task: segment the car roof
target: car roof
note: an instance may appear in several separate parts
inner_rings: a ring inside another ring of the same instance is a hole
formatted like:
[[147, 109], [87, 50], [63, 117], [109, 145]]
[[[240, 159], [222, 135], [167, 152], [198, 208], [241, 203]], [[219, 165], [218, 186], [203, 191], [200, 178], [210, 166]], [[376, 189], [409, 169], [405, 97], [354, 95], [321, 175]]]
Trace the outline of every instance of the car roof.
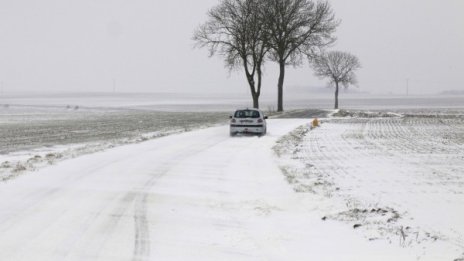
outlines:
[[261, 110], [254, 108], [244, 108], [240, 109], [236, 109], [236, 111], [248, 110], [252, 110], [261, 112]]

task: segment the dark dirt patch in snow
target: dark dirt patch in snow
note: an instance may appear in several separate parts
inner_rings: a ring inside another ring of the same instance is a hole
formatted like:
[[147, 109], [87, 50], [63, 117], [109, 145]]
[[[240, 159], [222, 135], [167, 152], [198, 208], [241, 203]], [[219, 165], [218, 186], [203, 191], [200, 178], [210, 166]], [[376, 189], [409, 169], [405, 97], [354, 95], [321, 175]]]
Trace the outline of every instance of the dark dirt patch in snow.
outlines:
[[340, 109], [341, 110], [337, 110], [329, 116], [334, 117], [349, 117], [366, 118], [387, 117], [401, 117], [401, 114], [391, 112], [373, 111], [352, 111]]
[[431, 242], [444, 238], [440, 234], [425, 231], [419, 227], [414, 227], [403, 224], [402, 215], [395, 209], [388, 207], [356, 208], [357, 207], [346, 210], [325, 216], [321, 219], [325, 221], [331, 220], [344, 222], [353, 226], [354, 229], [362, 230], [369, 241], [378, 240], [386, 240], [390, 243], [398, 243], [400, 246], [405, 247], [415, 244], [421, 244], [427, 242]]

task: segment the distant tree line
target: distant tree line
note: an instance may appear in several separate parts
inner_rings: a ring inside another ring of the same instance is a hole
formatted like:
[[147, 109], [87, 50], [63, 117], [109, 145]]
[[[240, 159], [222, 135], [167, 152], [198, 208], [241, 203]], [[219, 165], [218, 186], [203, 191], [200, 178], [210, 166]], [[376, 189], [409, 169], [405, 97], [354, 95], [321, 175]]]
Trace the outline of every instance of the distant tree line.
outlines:
[[[259, 97], [261, 93], [263, 66], [266, 60], [276, 62], [279, 66], [279, 75], [277, 85], [277, 111], [284, 111], [283, 102], [285, 71], [287, 65], [300, 66], [306, 59], [315, 70], [317, 76], [324, 78], [329, 78], [336, 88], [336, 103], [334, 107], [338, 108], [338, 87], [340, 82], [345, 87], [354, 82], [354, 70], [360, 67], [357, 58], [350, 54], [341, 52], [325, 53], [325, 49], [334, 43], [336, 39], [333, 35], [340, 22], [336, 19], [333, 11], [329, 3], [325, 1], [299, 0], [221, 0], [219, 4], [212, 8], [208, 13], [208, 20], [195, 30], [193, 38], [198, 47], [205, 47], [209, 49], [210, 56], [217, 55], [224, 57], [224, 62], [229, 69], [239, 68], [243, 69], [248, 83], [255, 108], [259, 108]], [[351, 58], [348, 62], [344, 61], [345, 58]], [[334, 55], [338, 59], [331, 59]]]

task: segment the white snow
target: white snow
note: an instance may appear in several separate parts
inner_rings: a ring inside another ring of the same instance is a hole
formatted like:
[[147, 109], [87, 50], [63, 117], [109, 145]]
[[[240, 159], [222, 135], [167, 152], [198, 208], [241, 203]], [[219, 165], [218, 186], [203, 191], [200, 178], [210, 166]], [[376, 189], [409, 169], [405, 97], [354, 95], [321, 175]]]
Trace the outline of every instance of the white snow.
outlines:
[[[283, 175], [272, 148], [283, 135], [308, 122], [302, 118], [281, 120], [268, 120], [268, 136], [230, 138], [226, 126], [193, 131], [115, 148], [71, 159], [0, 184], [0, 259], [5, 260], [240, 260], [417, 260], [417, 250], [381, 240], [368, 241], [362, 232], [335, 220], [321, 221], [331, 203], [331, 199], [319, 194], [296, 193]], [[347, 144], [339, 148], [341, 140], [337, 138], [344, 126], [323, 123], [323, 127], [315, 132], [328, 146], [324, 153], [319, 151], [317, 155], [334, 155], [338, 157], [336, 164], [345, 163], [354, 168], [369, 156], [367, 152], [360, 153], [363, 158], [350, 163], [345, 159], [354, 155]], [[346, 184], [358, 184], [367, 197], [376, 188], [385, 188], [386, 193], [397, 192], [389, 190], [390, 183], [382, 185], [380, 181], [396, 183], [387, 177], [381, 179], [372, 189], [363, 182], [366, 175], [351, 178], [360, 182], [351, 182], [345, 178]], [[441, 241], [433, 245], [438, 251], [430, 251], [420, 260], [440, 260], [450, 256], [449, 246]], [[325, 169], [338, 170], [339, 165], [332, 167], [328, 161]], [[400, 171], [405, 164], [401, 165], [389, 167]], [[350, 168], [351, 174], [360, 174]], [[387, 159], [391, 154], [382, 154]], [[383, 177], [389, 173], [382, 171]], [[401, 191], [408, 191], [404, 186]]]
[[382, 240], [408, 249], [422, 260], [461, 260], [464, 250], [464, 182], [463, 178], [464, 162], [464, 138], [463, 119], [458, 117], [433, 117], [417, 116], [361, 119], [357, 118], [324, 120], [322, 126], [309, 131], [309, 127], [301, 127], [285, 139], [280, 140], [276, 150], [281, 156], [281, 165], [289, 181], [296, 192], [302, 192], [323, 198], [319, 205], [321, 213], [329, 221], [337, 220], [346, 223], [348, 227], [358, 226], [357, 231], [370, 240]]

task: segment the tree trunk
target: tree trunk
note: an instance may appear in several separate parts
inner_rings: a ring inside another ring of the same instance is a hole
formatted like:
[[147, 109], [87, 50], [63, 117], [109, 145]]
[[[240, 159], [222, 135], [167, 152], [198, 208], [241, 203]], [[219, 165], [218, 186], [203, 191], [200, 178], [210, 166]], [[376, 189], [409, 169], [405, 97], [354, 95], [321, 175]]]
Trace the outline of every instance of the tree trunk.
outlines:
[[259, 96], [255, 94], [252, 95], [253, 101], [253, 108], [259, 109]]
[[280, 72], [278, 82], [278, 103], [277, 110], [278, 112], [282, 112], [283, 110], [283, 86], [285, 74], [285, 61], [280, 61], [279, 64], [280, 68]]
[[253, 102], [253, 108], [259, 109], [259, 94], [255, 91], [254, 87], [255, 86], [250, 83], [249, 84], [250, 89]]
[[247, 64], [244, 61], [245, 72], [249, 86], [253, 102], [253, 107], [259, 109], [259, 98], [260, 94], [258, 90], [258, 93], [255, 88], [254, 73], [252, 74], [249, 73]]
[[338, 101], [339, 87], [339, 83], [337, 82], [335, 82], [336, 87], [335, 92], [335, 109], [338, 109]]
[[261, 91], [262, 77], [261, 66], [260, 62], [257, 69], [257, 89], [255, 93], [256, 94], [256, 98], [257, 99], [253, 98], [253, 104], [254, 108], [260, 109], [259, 108], [259, 99]]

